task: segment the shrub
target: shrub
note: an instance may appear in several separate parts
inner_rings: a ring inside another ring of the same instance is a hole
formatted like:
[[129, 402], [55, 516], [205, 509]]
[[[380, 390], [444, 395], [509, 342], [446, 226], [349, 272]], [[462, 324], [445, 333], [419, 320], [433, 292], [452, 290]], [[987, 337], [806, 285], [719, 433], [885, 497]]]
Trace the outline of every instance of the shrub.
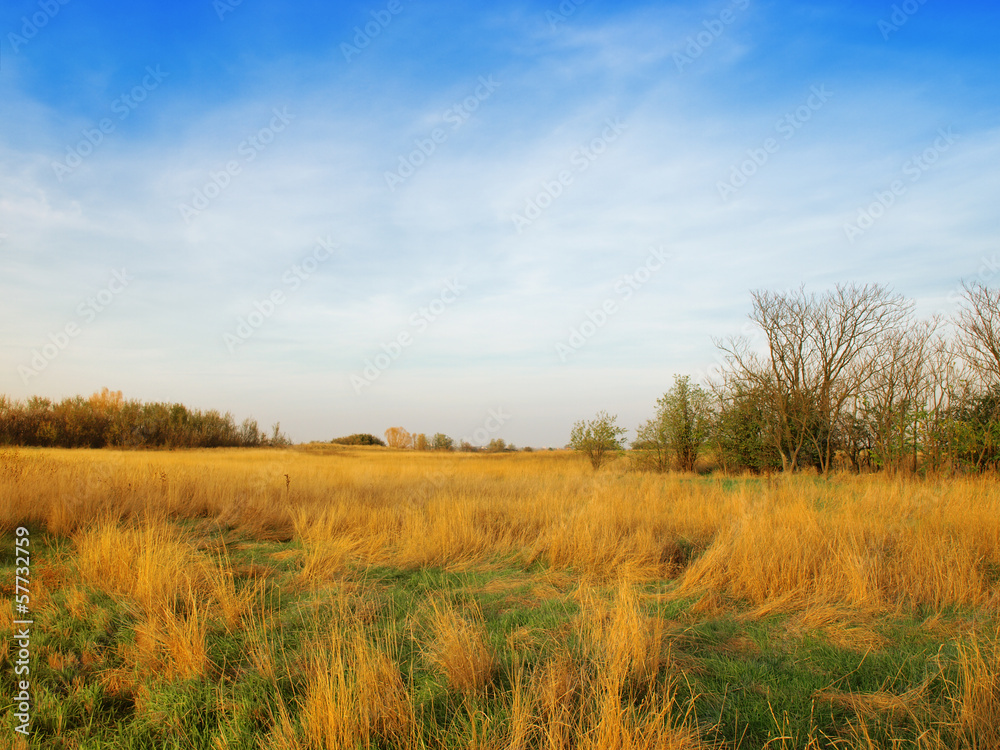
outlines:
[[381, 439], [371, 434], [365, 433], [357, 433], [345, 437], [333, 438], [330, 442], [335, 444], [355, 446], [371, 446], [375, 445], [385, 447], [386, 443]]

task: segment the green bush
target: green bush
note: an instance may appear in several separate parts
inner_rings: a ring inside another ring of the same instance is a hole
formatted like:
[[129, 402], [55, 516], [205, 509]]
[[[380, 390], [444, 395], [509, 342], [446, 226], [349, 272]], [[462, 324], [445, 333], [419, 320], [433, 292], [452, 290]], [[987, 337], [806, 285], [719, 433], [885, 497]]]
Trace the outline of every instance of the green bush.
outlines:
[[329, 442], [336, 444], [354, 446], [379, 446], [386, 447], [385, 441], [371, 434], [365, 433], [359, 433], [333, 439]]

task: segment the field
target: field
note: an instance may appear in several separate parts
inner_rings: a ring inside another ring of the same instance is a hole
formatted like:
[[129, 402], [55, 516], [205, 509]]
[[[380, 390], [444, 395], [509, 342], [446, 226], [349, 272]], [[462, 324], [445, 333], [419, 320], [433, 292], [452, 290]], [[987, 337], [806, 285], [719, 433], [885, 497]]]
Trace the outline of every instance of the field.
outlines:
[[289, 449], [135, 452], [40, 449], [5, 450], [0, 457], [0, 703], [9, 708], [16, 699], [15, 528], [26, 527], [30, 541], [31, 732], [28, 742], [15, 732], [14, 711], [4, 710], [0, 747], [91, 748], [745, 748], [999, 748], [1000, 734], [1000, 493], [995, 478], [920, 480], [871, 476], [726, 477], [635, 472], [623, 458], [595, 473], [581, 457], [563, 451], [489, 455], [314, 446]]

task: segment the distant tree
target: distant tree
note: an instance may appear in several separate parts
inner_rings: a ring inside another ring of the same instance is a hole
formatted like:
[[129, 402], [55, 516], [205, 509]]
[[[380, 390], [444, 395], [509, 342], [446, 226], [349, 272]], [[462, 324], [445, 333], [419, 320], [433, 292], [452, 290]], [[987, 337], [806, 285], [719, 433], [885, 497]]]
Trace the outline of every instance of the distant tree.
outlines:
[[466, 440], [462, 440], [460, 444], [459, 450], [462, 452], [478, 452], [479, 448], [473, 445]]
[[690, 377], [686, 376], [676, 376], [673, 387], [657, 401], [656, 415], [639, 428], [635, 447], [639, 447], [648, 456], [651, 467], [662, 472], [668, 468], [672, 458], [682, 471], [693, 471], [700, 451], [709, 436], [712, 420], [712, 404], [710, 394], [699, 385], [690, 383]]
[[455, 448], [454, 440], [450, 437], [442, 433], [436, 433], [433, 437], [431, 443], [433, 449], [438, 450], [453, 451]]
[[410, 448], [412, 444], [412, 438], [410, 433], [402, 427], [391, 427], [385, 431], [385, 439], [388, 447], [400, 449]]
[[[240, 427], [239, 433], [240, 437], [240, 445], [243, 447], [256, 447], [261, 445], [266, 442], [267, 438], [266, 434], [260, 431], [256, 420], [248, 417], [243, 422]], [[178, 404], [174, 407], [180, 407], [181, 411], [179, 413], [182, 419], [187, 420], [189, 416], [184, 407]], [[179, 434], [178, 439], [184, 440]]]
[[426, 451], [430, 449], [430, 444], [425, 433], [420, 433], [412, 436], [413, 448], [418, 451]]
[[574, 450], [584, 453], [589, 459], [594, 469], [598, 469], [612, 455], [623, 448], [623, 440], [626, 430], [616, 424], [617, 416], [600, 411], [593, 420], [586, 420], [575, 423], [571, 433], [570, 445]]
[[291, 445], [291, 441], [285, 434], [280, 431], [280, 422], [276, 422], [272, 427], [272, 431], [267, 443], [273, 447], [285, 447]]
[[504, 452], [508, 447], [504, 440], [499, 438], [492, 438], [487, 446], [486, 451], [492, 453]]
[[386, 443], [381, 439], [373, 435], [365, 433], [360, 433], [344, 437], [336, 438], [330, 441], [331, 443], [345, 445], [370, 446], [378, 446], [385, 447]]
[[257, 423], [250, 418], [237, 426], [231, 414], [222, 415], [213, 410], [204, 412], [173, 403], [145, 403], [133, 400], [125, 401], [120, 391], [105, 389], [87, 398], [76, 396], [55, 403], [47, 399], [33, 397], [23, 404], [4, 398], [0, 399], [0, 444], [11, 444], [66, 447], [169, 448], [258, 446], [271, 444], [271, 438], [257, 428]]

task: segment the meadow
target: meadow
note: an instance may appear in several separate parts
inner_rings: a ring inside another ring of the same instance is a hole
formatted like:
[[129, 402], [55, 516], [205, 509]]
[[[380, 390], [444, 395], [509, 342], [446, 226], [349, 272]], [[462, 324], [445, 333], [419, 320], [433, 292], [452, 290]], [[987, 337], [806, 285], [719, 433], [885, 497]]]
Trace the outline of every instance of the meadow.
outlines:
[[0, 453], [0, 703], [10, 708], [15, 697], [15, 530], [24, 526], [30, 539], [31, 733], [28, 740], [14, 731], [13, 710], [3, 712], [0, 747], [273, 749], [378, 748], [744, 748], [999, 748], [1000, 736], [1000, 494], [995, 477], [921, 478], [853, 474], [737, 476], [639, 472], [623, 457], [598, 471], [571, 452], [475, 454], [313, 445], [290, 448], [165, 451], [6, 449]]

